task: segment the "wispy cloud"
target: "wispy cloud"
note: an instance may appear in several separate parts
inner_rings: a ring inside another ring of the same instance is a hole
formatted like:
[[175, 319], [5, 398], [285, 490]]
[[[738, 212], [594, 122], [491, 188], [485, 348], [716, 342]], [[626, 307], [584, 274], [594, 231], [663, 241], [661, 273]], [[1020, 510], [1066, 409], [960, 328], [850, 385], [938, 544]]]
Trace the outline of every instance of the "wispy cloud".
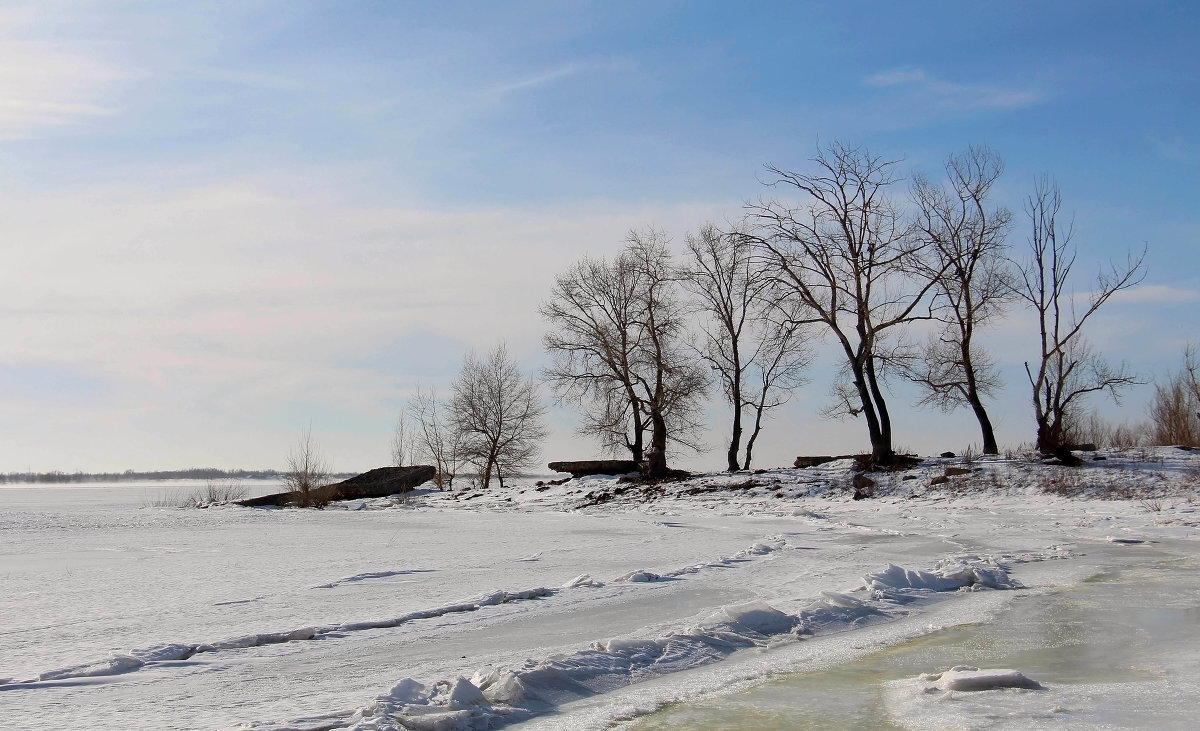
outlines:
[[37, 136], [44, 128], [64, 125], [110, 114], [114, 111], [107, 103], [109, 87], [124, 75], [103, 59], [87, 53], [79, 47], [28, 36], [29, 32], [38, 30], [39, 13], [29, 9], [20, 12], [9, 9], [0, 13], [0, 140]]
[[913, 67], [901, 67], [880, 72], [867, 77], [862, 81], [867, 86], [879, 88], [902, 88], [926, 101], [948, 109], [967, 109], [988, 108], [1007, 109], [1027, 106], [1041, 100], [1044, 96], [1040, 91], [1005, 88], [986, 84], [949, 82], [937, 78], [922, 69]]
[[583, 73], [611, 71], [616, 71], [629, 68], [631, 64], [626, 60], [618, 59], [609, 60], [566, 64], [559, 67], [530, 74], [494, 85], [488, 91], [495, 95], [502, 95], [534, 89], [552, 84]]
[[1176, 287], [1168, 285], [1141, 285], [1121, 292], [1113, 299], [1129, 304], [1165, 304], [1170, 305], [1200, 302], [1200, 290]]
[[0, 41], [0, 138], [16, 138], [34, 136], [42, 129], [111, 114], [114, 110], [104, 102], [104, 90], [121, 75], [96, 59], [81, 56], [67, 51], [55, 44], [32, 42]]
[[1152, 135], [1148, 136], [1149, 141], [1156, 153], [1168, 160], [1181, 163], [1194, 163], [1200, 160], [1200, 147], [1190, 140], [1181, 135], [1176, 134], [1171, 136], [1162, 136]]

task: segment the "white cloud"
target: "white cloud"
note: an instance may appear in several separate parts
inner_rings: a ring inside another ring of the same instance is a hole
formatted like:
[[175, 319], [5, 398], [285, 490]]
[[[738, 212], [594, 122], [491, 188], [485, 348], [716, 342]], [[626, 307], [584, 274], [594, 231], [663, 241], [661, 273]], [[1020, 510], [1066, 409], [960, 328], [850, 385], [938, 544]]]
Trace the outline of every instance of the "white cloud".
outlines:
[[1033, 90], [1010, 89], [977, 83], [954, 83], [938, 79], [919, 68], [903, 67], [884, 71], [866, 77], [863, 81], [865, 85], [878, 88], [902, 88], [919, 98], [947, 109], [962, 109], [993, 108], [1006, 109], [1027, 106], [1041, 100], [1044, 95], [1040, 92]]
[[1140, 285], [1135, 287], [1122, 291], [1113, 296], [1113, 301], [1128, 304], [1183, 304], [1195, 302], [1200, 302], [1200, 290], [1175, 287], [1168, 285]]
[[35, 136], [45, 128], [65, 125], [113, 113], [107, 97], [109, 88], [124, 75], [98, 54], [81, 52], [87, 44], [67, 44], [24, 37], [37, 25], [37, 14], [32, 12], [10, 12], [0, 15], [0, 140]]
[[877, 73], [867, 77], [863, 82], [870, 86], [887, 87], [907, 84], [924, 83], [930, 81], [924, 70], [912, 68], [901, 68]]
[[631, 67], [630, 61], [621, 59], [611, 59], [606, 61], [571, 63], [524, 76], [494, 85], [487, 91], [491, 94], [500, 96], [512, 93], [524, 91], [552, 84], [583, 73], [624, 70]]
[[[343, 468], [380, 464], [396, 407], [422, 375], [404, 372], [406, 358], [396, 347], [420, 347], [423, 334], [441, 339], [441, 373], [448, 382], [467, 347], [484, 350], [503, 338], [528, 368], [540, 357], [541, 321], [536, 311], [555, 275], [584, 254], [606, 255], [619, 248], [628, 229], [655, 224], [676, 232], [725, 212], [703, 203], [653, 208], [622, 204], [434, 210], [358, 203], [327, 192], [286, 193], [260, 180], [240, 180], [180, 192], [129, 186], [0, 201], [8, 257], [0, 276], [7, 303], [0, 313], [7, 337], [0, 345], [0, 367], [68, 371], [93, 380], [107, 398], [93, 403], [45, 403], [37, 421], [21, 399], [0, 398], [0, 465], [68, 469], [183, 464], [179, 444], [225, 466], [269, 463], [274, 453], [282, 455], [298, 424], [310, 418]], [[124, 435], [125, 446], [113, 446], [113, 434]]]

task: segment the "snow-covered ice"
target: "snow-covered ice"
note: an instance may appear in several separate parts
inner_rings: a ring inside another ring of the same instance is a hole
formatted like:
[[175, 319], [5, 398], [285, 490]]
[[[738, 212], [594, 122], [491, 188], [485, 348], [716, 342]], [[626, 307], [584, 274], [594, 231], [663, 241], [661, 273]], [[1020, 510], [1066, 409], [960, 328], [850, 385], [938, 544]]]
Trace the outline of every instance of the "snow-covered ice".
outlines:
[[[598, 476], [556, 485], [516, 479], [503, 490], [420, 491], [404, 498], [354, 501], [354, 510], [251, 509], [225, 505], [196, 510], [152, 506], [162, 486], [0, 487], [0, 705], [6, 728], [358, 728], [602, 727], [634, 720], [663, 704], [725, 693], [782, 672], [828, 667], [944, 627], [999, 617], [1006, 606], [1101, 575], [1116, 561], [1198, 560], [1196, 480], [1200, 456], [1170, 447], [1133, 453], [1113, 453], [1072, 472], [1023, 460], [976, 460], [970, 473], [935, 486], [930, 481], [962, 460], [934, 459], [904, 473], [877, 476], [877, 498], [852, 501], [848, 460], [815, 468], [704, 476], [650, 487]], [[918, 717], [928, 696], [987, 686], [968, 704], [986, 717], [987, 695], [1022, 687], [1023, 668], [969, 670], [958, 666], [930, 667], [888, 690]], [[1172, 601], [1170, 583], [1161, 585], [1162, 602]]]

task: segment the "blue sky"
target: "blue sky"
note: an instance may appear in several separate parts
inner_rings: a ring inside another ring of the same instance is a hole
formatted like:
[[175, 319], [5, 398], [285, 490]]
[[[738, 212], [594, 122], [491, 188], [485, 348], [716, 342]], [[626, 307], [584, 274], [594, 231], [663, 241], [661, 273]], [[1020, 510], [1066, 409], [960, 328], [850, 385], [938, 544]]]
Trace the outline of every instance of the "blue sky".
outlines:
[[[996, 198], [1018, 212], [1036, 174], [1054, 175], [1075, 218], [1081, 275], [1132, 248], [1149, 247], [1147, 279], [1098, 319], [1091, 339], [1151, 377], [1172, 369], [1186, 340], [1200, 340], [1199, 127], [1200, 10], [1188, 3], [572, 3], [49, 3], [0, 5], [0, 240], [6, 253], [0, 304], [0, 470], [274, 465], [308, 420], [339, 469], [382, 464], [396, 410], [416, 383], [446, 387], [467, 348], [485, 350], [502, 338], [530, 369], [543, 361], [536, 308], [554, 276], [584, 254], [610, 255], [630, 228], [661, 227], [679, 239], [704, 222], [736, 219], [744, 202], [759, 196], [764, 162], [803, 170], [818, 141], [843, 140], [903, 160], [903, 168], [937, 174], [946, 155], [974, 143], [988, 143], [1008, 162]], [[861, 425], [819, 422], [830, 362], [816, 368], [813, 383], [763, 436], [762, 461], [779, 464], [798, 452], [852, 451], [865, 441]], [[1002, 442], [1031, 439], [1020, 360], [1029, 357], [1028, 320], [1016, 311], [993, 335], [1008, 384], [997, 410]], [[900, 442], [921, 450], [964, 447], [970, 417], [911, 411], [903, 387], [896, 394]], [[554, 413], [553, 457], [592, 450], [571, 436], [571, 414]], [[1135, 390], [1112, 418], [1140, 418], [1148, 389]], [[1019, 216], [1009, 241], [1020, 247], [1026, 237]]]

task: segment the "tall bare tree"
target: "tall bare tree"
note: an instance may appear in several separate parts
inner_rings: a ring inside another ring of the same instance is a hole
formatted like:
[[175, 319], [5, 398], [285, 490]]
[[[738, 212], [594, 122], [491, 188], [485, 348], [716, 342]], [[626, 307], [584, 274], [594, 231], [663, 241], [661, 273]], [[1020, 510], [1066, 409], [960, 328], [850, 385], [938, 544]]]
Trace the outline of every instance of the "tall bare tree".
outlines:
[[517, 365], [509, 356], [505, 345], [501, 343], [494, 348], [486, 359], [480, 359], [472, 353], [465, 356], [461, 372], [454, 384], [449, 412], [453, 428], [461, 437], [460, 455], [481, 471], [482, 486], [487, 487], [494, 473], [502, 488], [505, 474], [511, 474], [532, 465], [540, 449], [540, 444], [547, 434], [541, 423], [544, 413], [534, 381], [522, 375]]
[[799, 302], [811, 322], [823, 324], [842, 349], [845, 380], [834, 386], [837, 403], [830, 412], [865, 417], [874, 461], [883, 466], [894, 462], [892, 425], [882, 380], [899, 353], [898, 332], [915, 320], [933, 318], [927, 302], [937, 281], [919, 263], [928, 245], [916, 233], [888, 193], [899, 181], [895, 170], [897, 162], [836, 142], [817, 152], [815, 174], [802, 174], [767, 166], [776, 179], [770, 184], [800, 193], [805, 201], [798, 207], [776, 200], [749, 205], [748, 217], [754, 227], [757, 252], [782, 291]]
[[434, 389], [425, 390], [418, 386], [415, 395], [407, 402], [406, 411], [415, 424], [411, 434], [413, 461], [418, 459], [430, 461], [436, 469], [434, 481], [439, 488], [453, 489], [453, 482], [462, 466], [462, 435], [445, 416], [445, 408]]
[[738, 471], [743, 433], [743, 412], [750, 408], [753, 422], [740, 469], [749, 469], [755, 441], [761, 431], [764, 415], [770, 409], [786, 403], [794, 389], [800, 385], [809, 359], [801, 339], [803, 328], [794, 317], [773, 317], [779, 306], [771, 276], [754, 262], [751, 240], [739, 232], [722, 233], [710, 224], [687, 238], [687, 259], [681, 270], [682, 279], [707, 317], [701, 326], [702, 338], [696, 350], [717, 376], [732, 411], [731, 435], [726, 457], [728, 472]]
[[1019, 263], [1015, 294], [1034, 310], [1038, 319], [1040, 342], [1039, 359], [1024, 365], [1031, 388], [1037, 426], [1037, 447], [1040, 452], [1072, 462], [1067, 436], [1071, 419], [1089, 393], [1106, 392], [1116, 400], [1122, 389], [1141, 381], [1123, 365], [1112, 366], [1089, 346], [1083, 336], [1084, 325], [1113, 294], [1136, 285], [1142, 280], [1145, 250], [1138, 256], [1130, 255], [1124, 265], [1111, 264], [1098, 274], [1082, 306], [1077, 307], [1071, 279], [1076, 253], [1072, 240], [1073, 228], [1071, 222], [1062, 227], [1058, 219], [1062, 201], [1059, 187], [1047, 178], [1041, 178], [1026, 201], [1025, 210], [1031, 222], [1028, 259]]
[[576, 403], [586, 411], [582, 431], [598, 437], [606, 449], [625, 447], [636, 461], [645, 463], [648, 477], [667, 475], [667, 443], [694, 446], [699, 404], [705, 393], [705, 375], [686, 347], [687, 314], [679, 296], [677, 277], [664, 234], [656, 231], [631, 233], [626, 247], [613, 262], [585, 259], [557, 278], [550, 297], [540, 309], [550, 328], [543, 340], [555, 361], [543, 374], [559, 400]]
[[929, 245], [927, 251], [928, 274], [935, 282], [940, 305], [935, 313], [940, 326], [927, 343], [922, 358], [907, 364], [906, 374], [926, 392], [922, 403], [935, 405], [947, 411], [967, 404], [972, 410], [981, 428], [983, 454], [998, 454], [998, 446], [983, 398], [992, 396], [1000, 384], [993, 362], [976, 341], [977, 332], [1012, 301], [1011, 272], [1005, 256], [1005, 240], [1012, 216], [1006, 208], [992, 206], [987, 197], [1004, 168], [1001, 158], [987, 147], [971, 147], [964, 152], [950, 156], [945, 166], [949, 189], [918, 175], [911, 188], [916, 207], [919, 233]]

